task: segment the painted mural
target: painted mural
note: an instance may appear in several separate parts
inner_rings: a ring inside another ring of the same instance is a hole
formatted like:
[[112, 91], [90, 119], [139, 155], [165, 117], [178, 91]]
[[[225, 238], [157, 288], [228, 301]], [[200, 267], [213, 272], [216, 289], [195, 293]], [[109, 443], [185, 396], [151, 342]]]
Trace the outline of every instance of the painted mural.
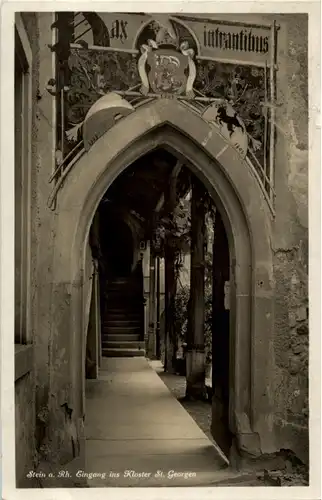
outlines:
[[62, 160], [73, 151], [82, 138], [83, 124], [87, 114], [94, 103], [111, 92], [121, 96], [134, 106], [144, 99], [161, 97], [181, 99], [193, 105], [205, 120], [212, 122], [244, 158], [248, 157], [257, 170], [263, 183], [271, 183], [267, 175], [271, 151], [272, 131], [268, 104], [273, 97], [271, 92], [274, 75], [270, 27], [247, 26], [220, 20], [161, 14], [59, 13], [53, 27], [57, 34], [57, 43], [50, 49], [56, 52], [57, 68], [55, 77], [48, 82], [48, 91], [57, 98], [57, 135], [58, 157]]

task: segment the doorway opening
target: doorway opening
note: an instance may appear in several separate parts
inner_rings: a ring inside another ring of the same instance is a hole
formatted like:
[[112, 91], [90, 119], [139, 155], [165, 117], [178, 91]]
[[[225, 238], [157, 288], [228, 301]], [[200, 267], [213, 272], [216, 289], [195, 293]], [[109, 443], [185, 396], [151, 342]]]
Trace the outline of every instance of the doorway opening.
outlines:
[[[198, 391], [198, 386], [202, 385], [201, 396], [216, 400], [216, 423], [211, 430], [214, 438], [227, 456], [231, 445], [231, 435], [229, 431], [229, 392], [231, 371], [230, 334], [230, 256], [228, 240], [221, 214], [204, 184], [192, 170], [188, 160], [177, 155], [170, 148], [160, 147], [142, 156], [123, 171], [106, 191], [98, 207], [91, 229], [91, 241], [92, 253], [97, 257], [100, 298], [100, 351], [102, 357], [139, 356], [162, 360], [165, 371], [184, 374], [190, 377], [191, 390]], [[195, 380], [196, 358], [200, 359], [200, 353], [203, 358], [201, 369], [204, 380]]]

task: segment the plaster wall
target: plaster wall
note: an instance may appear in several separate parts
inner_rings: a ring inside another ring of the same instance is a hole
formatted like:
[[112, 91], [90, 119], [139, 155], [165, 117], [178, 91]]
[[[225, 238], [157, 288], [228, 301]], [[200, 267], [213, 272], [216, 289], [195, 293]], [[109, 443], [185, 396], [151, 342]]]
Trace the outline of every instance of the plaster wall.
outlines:
[[275, 417], [274, 422], [280, 447], [295, 453], [303, 461], [308, 462], [308, 348], [309, 340], [308, 317], [308, 253], [309, 249], [308, 220], [308, 54], [307, 50], [308, 36], [307, 15], [285, 15], [280, 18], [281, 24], [281, 47], [286, 48], [279, 53], [277, 80], [277, 102], [282, 104], [277, 110], [277, 156], [275, 180], [276, 190], [276, 215], [273, 231], [272, 249], [273, 248], [274, 277], [276, 284], [275, 309], [275, 324], [273, 346], [275, 361], [275, 393], [274, 397]]
[[31, 480], [27, 478], [28, 471], [34, 471], [34, 466], [36, 462], [36, 458], [34, 436], [34, 385], [33, 374], [29, 372], [24, 376], [18, 379], [15, 383], [15, 420], [16, 424], [15, 429], [16, 449], [15, 453], [16, 459], [16, 485], [18, 488], [23, 487], [29, 487], [31, 484]]
[[61, 446], [65, 439], [60, 429], [65, 425], [67, 416], [66, 409], [63, 405], [64, 401], [60, 401], [59, 410], [56, 415], [57, 423], [51, 422], [52, 414], [50, 410], [60, 395], [50, 389], [53, 372], [53, 365], [57, 367], [63, 377], [64, 372], [63, 367], [64, 346], [56, 348], [54, 340], [57, 325], [65, 323], [59, 307], [55, 309], [53, 298], [56, 294], [52, 274], [52, 269], [55, 250], [54, 214], [47, 206], [47, 201], [53, 186], [48, 181], [56, 166], [55, 161], [55, 138], [54, 134], [55, 118], [55, 99], [47, 92], [46, 87], [48, 80], [53, 74], [53, 58], [47, 46], [52, 43], [52, 34], [51, 25], [53, 21], [53, 13], [43, 12], [37, 14], [37, 36], [32, 37], [32, 43], [37, 45], [37, 64], [35, 68], [34, 103], [34, 122], [32, 180], [32, 229], [31, 233], [32, 249], [32, 272], [31, 279], [33, 320], [32, 329], [33, 333], [35, 368], [35, 380], [36, 444], [40, 469], [47, 462], [58, 462], [57, 451], [52, 448], [51, 444], [54, 434]]
[[[15, 452], [16, 462], [14, 466], [16, 471], [16, 487], [28, 487], [33, 485], [33, 481], [26, 477], [28, 471], [33, 470], [38, 460], [36, 445], [35, 412], [36, 391], [35, 384], [35, 365], [33, 359], [34, 351], [30, 349], [21, 349], [23, 346], [16, 346], [15, 353], [15, 371], [19, 370], [22, 366], [29, 367], [14, 381], [15, 407]], [[28, 313], [31, 322], [30, 329], [27, 333], [26, 343], [30, 344], [34, 343], [33, 329], [35, 316], [32, 305], [34, 297], [33, 291], [35, 263], [33, 230], [35, 226], [34, 220], [36, 204], [35, 199], [36, 194], [35, 173], [37, 161], [35, 143], [37, 136], [37, 118], [36, 113], [37, 91], [39, 79], [39, 46], [37, 37], [38, 33], [38, 26], [36, 14], [31, 13], [22, 13], [21, 19], [29, 41], [32, 57], [30, 72], [32, 81], [32, 110], [30, 110], [32, 126], [31, 135], [32, 144], [31, 187], [31, 209], [32, 229], [30, 237], [31, 254], [31, 288], [29, 292], [31, 297], [30, 309]], [[18, 214], [21, 201], [20, 199], [15, 199], [15, 210]]]
[[[55, 284], [53, 276], [53, 260], [56, 252], [55, 243], [56, 236], [54, 227], [55, 213], [48, 208], [47, 202], [54, 185], [48, 182], [56, 166], [55, 159], [55, 98], [46, 91], [47, 81], [54, 75], [53, 57], [47, 46], [52, 43], [52, 34], [51, 25], [54, 21], [53, 14], [49, 12], [32, 13], [24, 12], [22, 18], [29, 38], [33, 56], [32, 77], [32, 149], [31, 182], [31, 275], [30, 279], [31, 335], [33, 346], [34, 363], [33, 380], [25, 381], [26, 390], [19, 390], [18, 404], [16, 411], [16, 427], [18, 437], [23, 429], [24, 436], [29, 435], [29, 444], [32, 443], [36, 451], [34, 464], [30, 464], [30, 469], [38, 468], [44, 472], [48, 472], [61, 464], [70, 462], [79, 452], [79, 437], [81, 433], [76, 430], [71, 418], [73, 408], [68, 406], [65, 392], [56, 390], [55, 381], [70, 380], [68, 357], [70, 352], [68, 322], [61, 305], [55, 299], [62, 291], [66, 302], [70, 301], [70, 284]], [[26, 407], [31, 408], [35, 416], [34, 422], [29, 418], [25, 419]], [[60, 342], [56, 342], [57, 332], [63, 329], [65, 333]], [[25, 468], [20, 461], [19, 470]]]

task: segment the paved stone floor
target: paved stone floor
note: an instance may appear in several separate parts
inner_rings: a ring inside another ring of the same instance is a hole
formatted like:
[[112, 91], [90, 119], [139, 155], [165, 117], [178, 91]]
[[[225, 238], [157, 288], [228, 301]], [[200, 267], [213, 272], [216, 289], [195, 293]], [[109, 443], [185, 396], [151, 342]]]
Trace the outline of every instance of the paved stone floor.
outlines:
[[[185, 376], [174, 374], [165, 373], [161, 361], [157, 360], [155, 361], [149, 361], [149, 363], [173, 395], [180, 403], [210, 440], [216, 445], [210, 431], [212, 415], [212, 408], [210, 403], [206, 401], [188, 401], [181, 399], [184, 397], [186, 388], [186, 380]], [[293, 465], [287, 460], [285, 464], [285, 469], [270, 472], [266, 474], [262, 472], [251, 474], [248, 476], [244, 475], [233, 479], [238, 481], [240, 486], [274, 486], [278, 485], [287, 486], [308, 486], [308, 472], [306, 466]], [[228, 487], [231, 480], [228, 480]], [[230, 485], [237, 485], [235, 483]]]
[[172, 374], [164, 372], [164, 368], [161, 361], [157, 360], [149, 361], [149, 363], [156, 372], [166, 386], [173, 395], [180, 403], [210, 440], [215, 444], [210, 430], [211, 426], [212, 412], [212, 407], [210, 402], [205, 401], [183, 400], [186, 390], [186, 377], [176, 374]]
[[[89, 487], [110, 487], [229, 486], [270, 486], [276, 483], [276, 479], [262, 477], [254, 473], [244, 473], [232, 471], [227, 465], [211, 437], [208, 426], [211, 408], [205, 403], [187, 406], [176, 399], [182, 396], [184, 385], [181, 377], [164, 375], [161, 366], [144, 358], [103, 358], [99, 380], [86, 380], [86, 462], [85, 473]], [[307, 484], [300, 475], [294, 479], [294, 474], [286, 474], [282, 472], [279, 483], [290, 486]]]
[[199, 486], [214, 485], [218, 482], [234, 478], [234, 474], [230, 471], [214, 445], [171, 393], [145, 358], [104, 358], [99, 380], [87, 380], [86, 409], [86, 474], [97, 476], [88, 479], [89, 487], [152, 486]]

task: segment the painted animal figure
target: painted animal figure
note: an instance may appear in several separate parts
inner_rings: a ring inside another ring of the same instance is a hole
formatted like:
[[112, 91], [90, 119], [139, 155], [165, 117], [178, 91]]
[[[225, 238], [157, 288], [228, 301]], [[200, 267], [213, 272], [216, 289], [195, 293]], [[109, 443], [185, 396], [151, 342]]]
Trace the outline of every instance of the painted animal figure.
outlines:
[[217, 115], [216, 120], [220, 125], [226, 124], [229, 132], [230, 137], [231, 136], [237, 126], [243, 130], [243, 128], [239, 121], [237, 117], [237, 112], [235, 112], [233, 116], [228, 115], [225, 107], [224, 106], [220, 106], [217, 111]]

